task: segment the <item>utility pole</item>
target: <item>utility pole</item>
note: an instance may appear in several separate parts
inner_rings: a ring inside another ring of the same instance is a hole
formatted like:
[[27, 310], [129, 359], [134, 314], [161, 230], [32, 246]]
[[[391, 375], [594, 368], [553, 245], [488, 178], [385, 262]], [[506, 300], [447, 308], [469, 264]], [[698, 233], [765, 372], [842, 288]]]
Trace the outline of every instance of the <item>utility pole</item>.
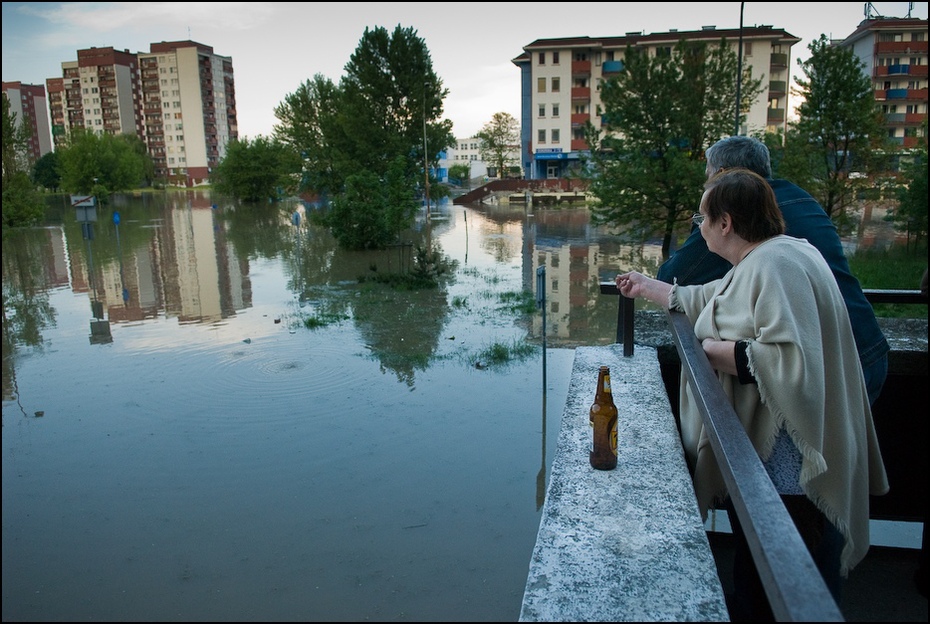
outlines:
[[426, 220], [430, 221], [430, 195], [429, 172], [428, 146], [427, 141], [427, 117], [426, 94], [426, 86], [424, 83], [423, 114], [423, 130], [424, 152], [424, 169], [425, 185], [426, 207]]

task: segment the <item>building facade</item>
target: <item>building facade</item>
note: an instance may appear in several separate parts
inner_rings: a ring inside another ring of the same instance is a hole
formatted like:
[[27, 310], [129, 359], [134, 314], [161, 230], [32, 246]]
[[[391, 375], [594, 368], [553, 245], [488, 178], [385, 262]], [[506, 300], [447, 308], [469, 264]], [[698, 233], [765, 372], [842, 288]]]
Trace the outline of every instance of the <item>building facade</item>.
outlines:
[[887, 137], [895, 144], [904, 148], [915, 148], [920, 140], [926, 141], [925, 130], [928, 108], [928, 19], [878, 17], [864, 19], [855, 31], [837, 44], [851, 49], [864, 65], [864, 71], [872, 81], [876, 102], [882, 114]]
[[24, 84], [17, 82], [2, 82], [2, 93], [10, 103], [10, 113], [16, 115], [17, 128], [26, 122], [31, 130], [31, 134], [25, 156], [31, 166], [42, 156], [52, 151], [53, 147], [50, 130], [48, 102], [45, 87], [41, 85]]
[[151, 43], [149, 52], [132, 53], [111, 48], [91, 48], [78, 51], [78, 61], [62, 62], [62, 78], [49, 78], [46, 83], [55, 145], [65, 145], [75, 128], [110, 134], [136, 134], [145, 144], [155, 166], [155, 178], [165, 183], [190, 186], [206, 183], [212, 170], [223, 157], [229, 141], [238, 137], [234, 74], [231, 58], [214, 54], [212, 47], [191, 41]]
[[762, 79], [763, 90], [746, 113], [746, 119], [739, 130], [741, 134], [763, 131], [775, 132], [787, 128], [791, 49], [800, 39], [780, 29], [766, 26], [719, 30], [712, 26], [706, 26], [699, 31], [675, 31], [647, 34], [632, 32], [622, 36], [602, 38], [583, 37], [536, 40], [523, 48], [524, 53], [511, 61], [521, 69], [521, 163], [526, 179], [548, 179], [564, 177], [575, 167], [588, 147], [583, 134], [584, 123], [590, 121], [598, 131], [601, 127], [600, 83], [622, 70], [624, 53], [628, 46], [647, 51], [651, 55], [668, 51], [680, 41], [718, 43], [723, 40], [736, 51], [742, 39], [742, 62], [744, 68], [751, 68], [752, 77]]

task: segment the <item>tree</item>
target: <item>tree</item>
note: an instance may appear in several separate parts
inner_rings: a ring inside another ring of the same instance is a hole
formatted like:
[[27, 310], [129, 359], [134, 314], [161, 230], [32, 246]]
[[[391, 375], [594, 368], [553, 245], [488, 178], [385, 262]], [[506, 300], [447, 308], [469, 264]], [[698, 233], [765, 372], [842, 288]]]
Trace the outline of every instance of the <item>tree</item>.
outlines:
[[32, 169], [32, 181], [39, 186], [52, 191], [58, 191], [61, 181], [59, 156], [57, 152], [49, 152], [38, 159]]
[[475, 136], [480, 140], [479, 153], [482, 160], [497, 168], [497, 177], [501, 178], [505, 176], [510, 166], [515, 164], [519, 167], [519, 162], [512, 154], [519, 153], [520, 135], [520, 128], [518, 120], [506, 112], [493, 113], [491, 120]]
[[298, 187], [297, 176], [301, 166], [297, 154], [284, 144], [274, 139], [260, 136], [251, 141], [246, 137], [232, 141], [228, 145], [225, 157], [218, 164], [211, 176], [211, 182], [217, 191], [248, 202], [267, 201], [275, 201], [285, 194], [293, 194]]
[[450, 182], [454, 181], [460, 185], [469, 183], [470, 177], [470, 172], [471, 170], [469, 165], [465, 163], [457, 163], [450, 166], [449, 169], [448, 174]]
[[337, 153], [332, 146], [333, 137], [338, 133], [337, 114], [341, 94], [337, 86], [325, 76], [319, 74], [301, 84], [295, 92], [287, 95], [284, 101], [275, 108], [275, 115], [280, 123], [274, 126], [273, 137], [290, 148], [302, 160], [302, 176], [299, 190], [325, 195], [330, 195], [341, 190], [345, 184], [343, 170], [349, 168], [341, 165]]
[[[913, 153], [910, 158], [903, 162], [900, 169], [903, 184], [899, 187], [897, 192], [899, 203], [889, 218], [893, 221], [897, 229], [907, 232], [908, 242], [913, 238], [916, 244], [927, 240], [928, 230], [928, 153], [926, 139]], [[926, 130], [927, 125], [925, 120], [923, 137], [927, 137]]]
[[399, 233], [409, 224], [417, 207], [410, 184], [405, 175], [406, 162], [402, 156], [397, 156], [390, 164], [390, 168], [383, 178], [368, 170], [363, 170], [347, 178], [345, 191], [336, 195], [333, 200], [331, 210], [313, 218], [331, 229], [338, 243], [346, 249], [374, 249], [383, 248], [395, 241]]
[[[647, 51], [627, 47], [624, 59], [624, 70], [601, 84], [603, 129], [598, 131], [590, 122], [586, 125], [586, 137], [591, 151], [583, 175], [588, 179], [597, 203], [592, 207], [592, 221], [622, 229], [643, 241], [658, 233], [662, 236], [662, 255], [668, 257], [676, 226], [687, 222], [698, 207], [705, 178], [704, 148], [731, 132], [736, 111], [737, 56], [724, 39], [716, 45], [681, 41], [669, 53], [650, 56]], [[761, 80], [753, 78], [749, 67], [742, 72], [739, 110], [746, 111], [761, 91]]]
[[879, 157], [889, 154], [882, 129], [880, 113], [876, 107], [871, 80], [851, 48], [831, 45], [825, 34], [807, 46], [811, 53], [808, 59], [797, 63], [806, 77], [797, 79], [798, 88], [791, 92], [803, 100], [798, 107], [798, 120], [789, 124], [788, 141], [790, 149], [786, 149], [779, 174], [793, 180], [814, 196], [838, 226], [844, 227], [848, 220], [847, 211], [853, 204], [860, 189], [855, 177], [851, 178], [850, 173], [873, 173], [886, 167]]
[[17, 115], [13, 112], [5, 92], [2, 98], [2, 219], [3, 235], [6, 236], [7, 228], [36, 224], [44, 215], [44, 203], [41, 197], [36, 191], [28, 174], [26, 151], [31, 133], [28, 124], [17, 124]]
[[68, 192], [95, 195], [102, 201], [111, 193], [140, 187], [145, 175], [147, 157], [140, 154], [137, 147], [137, 137], [130, 135], [97, 134], [83, 129], [74, 129], [69, 144], [59, 153], [62, 188]]
[[[303, 161], [302, 191], [332, 194], [334, 205], [339, 194], [350, 192], [349, 178], [354, 177], [350, 202], [361, 208], [357, 203], [371, 177], [406, 184], [411, 192], [418, 187], [426, 191], [428, 171], [435, 165], [439, 152], [454, 143], [451, 121], [442, 120], [443, 100], [448, 93], [433, 70], [429, 50], [413, 29], [397, 26], [392, 33], [381, 27], [366, 29], [356, 49], [345, 66], [345, 75], [337, 86], [319, 75], [288, 96], [275, 112], [281, 123], [275, 127], [275, 135], [299, 154]], [[331, 227], [355, 228], [353, 235], [342, 237], [333, 232], [339, 240], [356, 240], [360, 232], [372, 231], [346, 219], [346, 215], [362, 216], [353, 209], [330, 221]], [[404, 218], [404, 223], [392, 224], [387, 231], [398, 232], [412, 223], [413, 213], [400, 210], [390, 212], [396, 218]], [[372, 233], [372, 239], [363, 246], [387, 244]], [[441, 186], [430, 186], [430, 196], [439, 196]], [[397, 157], [402, 161], [401, 178], [397, 178]], [[382, 205], [376, 202], [369, 208], [376, 211]]]

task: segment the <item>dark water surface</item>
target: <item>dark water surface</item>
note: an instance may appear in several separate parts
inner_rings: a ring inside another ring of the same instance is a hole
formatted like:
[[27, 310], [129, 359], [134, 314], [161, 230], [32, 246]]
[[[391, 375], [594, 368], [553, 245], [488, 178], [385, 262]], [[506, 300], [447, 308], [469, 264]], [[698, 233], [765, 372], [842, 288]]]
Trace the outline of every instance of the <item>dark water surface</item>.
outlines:
[[[98, 210], [92, 240], [85, 239], [73, 209], [58, 197], [50, 224], [11, 237], [3, 247], [2, 620], [319, 620], [516, 621], [519, 610], [576, 345], [612, 343], [616, 328], [616, 299], [598, 294], [598, 281], [630, 267], [654, 273], [660, 259], [657, 246], [631, 247], [591, 226], [587, 209], [441, 205], [404, 238], [412, 246], [354, 254], [339, 250], [327, 233], [309, 225], [300, 203], [258, 209], [232, 206], [201, 191], [119, 198]], [[414, 247], [431, 244], [455, 270], [438, 290], [400, 291], [359, 277], [409, 270]], [[536, 269], [546, 266], [546, 385], [543, 389], [542, 314], [517, 310], [515, 301], [535, 298]]]

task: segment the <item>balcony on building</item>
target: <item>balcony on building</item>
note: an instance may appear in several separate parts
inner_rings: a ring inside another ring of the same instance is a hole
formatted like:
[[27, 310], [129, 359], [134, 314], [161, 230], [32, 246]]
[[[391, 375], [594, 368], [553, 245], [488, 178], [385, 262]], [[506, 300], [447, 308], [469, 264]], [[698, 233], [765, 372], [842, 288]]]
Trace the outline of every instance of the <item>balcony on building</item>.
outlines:
[[572, 77], [585, 77], [591, 75], [591, 60], [572, 60], [571, 67]]
[[769, 82], [769, 97], [780, 97], [785, 95], [787, 91], [787, 82], [785, 81], [773, 80]]
[[892, 54], [896, 55], [901, 54], [922, 54], [926, 55], [928, 51], [928, 41], [881, 41], [875, 43], [875, 52], [879, 55]]
[[571, 151], [585, 151], [590, 149], [585, 139], [574, 139], [574, 137], [571, 141]]
[[785, 108], [767, 108], [767, 122], [783, 122], [785, 119]]
[[775, 69], [785, 69], [788, 65], [788, 55], [785, 53], [772, 53], [770, 56], [770, 68]]
[[579, 128], [583, 126], [590, 118], [589, 114], [585, 113], [573, 113], [571, 116], [571, 128]]
[[624, 65], [622, 61], [614, 60], [612, 61], [607, 61], [603, 62], [602, 67], [602, 74], [606, 76], [615, 74], [619, 73], [624, 70]]
[[590, 101], [590, 87], [571, 87], [571, 97], [572, 101]]

